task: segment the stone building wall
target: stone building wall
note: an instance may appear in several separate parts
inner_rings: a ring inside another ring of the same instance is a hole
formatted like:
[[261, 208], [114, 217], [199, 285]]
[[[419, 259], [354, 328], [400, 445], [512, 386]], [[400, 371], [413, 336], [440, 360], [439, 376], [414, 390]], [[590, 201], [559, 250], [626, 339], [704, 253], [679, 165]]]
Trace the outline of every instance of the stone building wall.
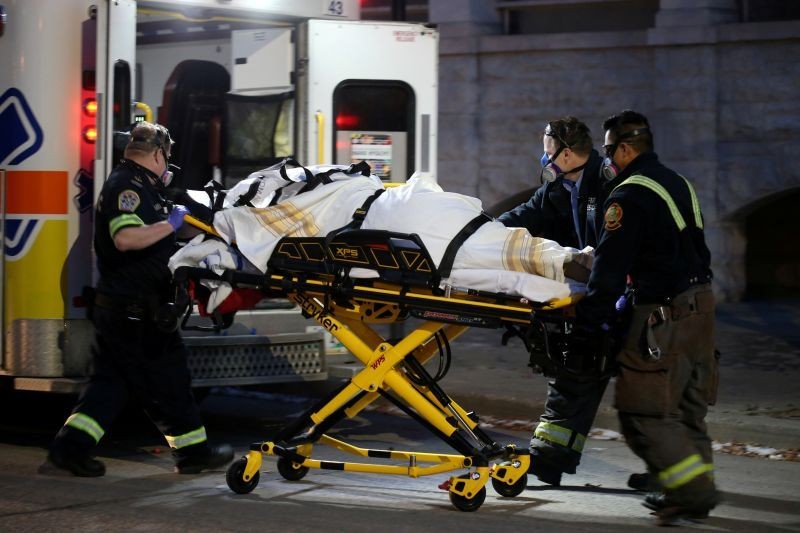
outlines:
[[[462, 14], [438, 12], [436, 0], [431, 2], [431, 21], [442, 16], [440, 58], [439, 180], [445, 189], [479, 197], [487, 207], [518, 191], [537, 185], [542, 131], [547, 121], [567, 114], [576, 115], [591, 127], [597, 148], [603, 145], [602, 120], [627, 107], [648, 115], [654, 130], [656, 150], [667, 164], [693, 180], [703, 209], [716, 279], [715, 289], [722, 300], [738, 300], [746, 289], [744, 222], [754, 207], [800, 187], [800, 168], [794, 156], [800, 151], [800, 21], [745, 23], [731, 23], [729, 13], [718, 9], [725, 1], [703, 0], [686, 4], [682, 0], [662, 1], [655, 28], [624, 32], [558, 33], [543, 35], [501, 35], [499, 21], [481, 0], [462, 0]], [[706, 6], [706, 17], [686, 18], [686, 7]], [[695, 19], [695, 27], [679, 22]]]

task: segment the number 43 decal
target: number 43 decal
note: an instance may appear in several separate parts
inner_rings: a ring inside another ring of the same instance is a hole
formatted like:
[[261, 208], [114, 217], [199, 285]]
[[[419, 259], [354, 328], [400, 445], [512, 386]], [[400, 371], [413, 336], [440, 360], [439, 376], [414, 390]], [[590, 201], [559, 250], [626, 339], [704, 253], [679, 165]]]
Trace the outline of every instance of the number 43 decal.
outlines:
[[327, 12], [329, 15], [342, 16], [344, 15], [343, 1], [339, 0], [332, 0], [327, 3]]

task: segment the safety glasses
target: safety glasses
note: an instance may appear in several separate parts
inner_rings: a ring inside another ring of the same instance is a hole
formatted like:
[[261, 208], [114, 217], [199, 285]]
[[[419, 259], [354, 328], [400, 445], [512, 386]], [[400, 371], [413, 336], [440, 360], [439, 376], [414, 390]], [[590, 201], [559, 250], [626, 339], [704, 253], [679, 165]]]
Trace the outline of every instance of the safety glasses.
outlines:
[[626, 139], [629, 139], [636, 136], [649, 132], [649, 128], [638, 128], [621, 134], [615, 143], [603, 145], [603, 149], [606, 157], [611, 158], [614, 154], [620, 144], [631, 144], [623, 141]]

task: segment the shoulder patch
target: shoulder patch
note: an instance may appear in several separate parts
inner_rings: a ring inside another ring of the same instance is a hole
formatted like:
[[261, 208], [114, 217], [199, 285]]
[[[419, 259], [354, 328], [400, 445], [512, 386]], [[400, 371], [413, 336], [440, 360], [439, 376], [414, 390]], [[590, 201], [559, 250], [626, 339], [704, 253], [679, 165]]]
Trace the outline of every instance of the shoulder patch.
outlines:
[[126, 212], [134, 212], [140, 204], [140, 198], [137, 192], [128, 189], [121, 192], [118, 197], [118, 210]]
[[606, 210], [604, 217], [605, 224], [604, 225], [606, 231], [613, 231], [619, 229], [622, 225], [623, 211], [619, 203], [613, 202]]

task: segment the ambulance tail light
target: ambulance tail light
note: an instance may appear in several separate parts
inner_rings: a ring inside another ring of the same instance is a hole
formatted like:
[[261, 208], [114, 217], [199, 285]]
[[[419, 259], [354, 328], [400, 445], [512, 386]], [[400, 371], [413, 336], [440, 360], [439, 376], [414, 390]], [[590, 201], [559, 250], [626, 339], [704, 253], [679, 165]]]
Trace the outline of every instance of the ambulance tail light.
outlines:
[[89, 98], [84, 101], [83, 108], [85, 114], [90, 117], [95, 117], [97, 112], [97, 100], [93, 98]]
[[97, 135], [97, 131], [96, 127], [92, 126], [88, 126], [83, 129], [83, 138], [85, 142], [92, 144], [96, 143]]

